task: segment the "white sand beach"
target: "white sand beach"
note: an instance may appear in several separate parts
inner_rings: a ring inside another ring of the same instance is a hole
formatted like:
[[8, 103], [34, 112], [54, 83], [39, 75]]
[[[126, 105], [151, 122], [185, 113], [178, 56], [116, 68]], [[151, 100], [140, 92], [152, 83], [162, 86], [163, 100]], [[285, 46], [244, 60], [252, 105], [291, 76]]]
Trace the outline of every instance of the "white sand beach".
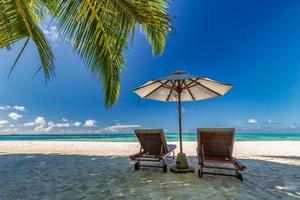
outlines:
[[[138, 144], [133, 142], [112, 142], [46, 141], [1, 141], [0, 146], [0, 199], [131, 199], [285, 199], [300, 199], [300, 142], [285, 141], [279, 142], [235, 142], [234, 155], [242, 161], [248, 168], [243, 173], [244, 183], [232, 177], [214, 176], [205, 176], [199, 180], [196, 172], [188, 174], [174, 174], [169, 172], [165, 174], [159, 169], [145, 169], [134, 172], [132, 163], [128, 157], [129, 154], [137, 152], [139, 148]], [[196, 142], [184, 142], [184, 149], [191, 164], [196, 168], [198, 167], [195, 155]], [[173, 159], [168, 159], [169, 164], [175, 163]]]

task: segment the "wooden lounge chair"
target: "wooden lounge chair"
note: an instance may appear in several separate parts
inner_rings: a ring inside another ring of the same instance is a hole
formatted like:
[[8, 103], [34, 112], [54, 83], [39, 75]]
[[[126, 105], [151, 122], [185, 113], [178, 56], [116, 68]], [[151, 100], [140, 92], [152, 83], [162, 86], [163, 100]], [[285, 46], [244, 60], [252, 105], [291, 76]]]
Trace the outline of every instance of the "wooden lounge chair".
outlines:
[[[141, 147], [140, 148], [140, 152], [136, 154], [130, 156], [131, 159], [135, 161], [135, 167], [134, 165], [135, 170], [139, 170], [141, 166], [144, 167], [155, 167], [162, 168], [165, 173], [167, 172], [167, 165], [164, 160], [165, 158], [169, 156], [172, 151], [173, 153], [173, 159], [174, 157], [174, 151], [176, 147], [176, 145], [167, 145], [163, 130], [161, 129], [144, 129], [142, 130], [135, 130], [135, 133], [137, 137]], [[141, 162], [161, 162], [162, 160], [162, 166], [158, 165], [149, 165], [141, 164]]]
[[[197, 149], [198, 159], [200, 167], [198, 171], [199, 178], [205, 174], [209, 174], [230, 176], [234, 176], [242, 181], [244, 180], [240, 172], [247, 168], [237, 160], [232, 157], [235, 133], [235, 129], [231, 128], [224, 128], [220, 129], [214, 128], [201, 128], [197, 130], [197, 139], [198, 145]], [[235, 171], [235, 174], [224, 174], [208, 172], [204, 172], [202, 168], [209, 168], [223, 170], [228, 170]], [[234, 168], [230, 167], [222, 167], [207, 165], [205, 164], [210, 162], [211, 163], [217, 163], [232, 164]]]

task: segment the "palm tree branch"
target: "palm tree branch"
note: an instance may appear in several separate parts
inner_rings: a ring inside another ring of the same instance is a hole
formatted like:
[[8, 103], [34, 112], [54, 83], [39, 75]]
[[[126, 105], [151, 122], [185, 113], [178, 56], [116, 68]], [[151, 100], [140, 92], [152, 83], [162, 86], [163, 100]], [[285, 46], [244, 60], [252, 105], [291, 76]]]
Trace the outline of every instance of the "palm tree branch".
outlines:
[[8, 78], [9, 78], [17, 63], [23, 53], [23, 52], [25, 49], [30, 39], [29, 37], [28, 37], [23, 45], [23, 48], [22, 46], [21, 50], [15, 60], [8, 74]]
[[[46, 78], [49, 78], [54, 72], [54, 57], [51, 50], [38, 24], [41, 20], [45, 18], [47, 12], [54, 16], [61, 36], [72, 45], [74, 49], [85, 63], [92, 73], [102, 80], [102, 85], [105, 95], [105, 103], [106, 107], [112, 106], [116, 101], [119, 95], [120, 89], [120, 77], [121, 71], [125, 64], [124, 52], [127, 50], [128, 42], [128, 38], [131, 32], [131, 43], [134, 39], [136, 24], [140, 24], [142, 30], [152, 47], [152, 51], [154, 55], [161, 54], [165, 46], [165, 40], [168, 33], [171, 29], [170, 18], [167, 12], [167, 0], [34, 0], [0, 0], [0, 9], [5, 11], [0, 13], [0, 48], [5, 47], [9, 47], [16, 42], [29, 37], [35, 44], [39, 53]], [[21, 54], [19, 54], [16, 61], [18, 61]], [[26, 45], [21, 50], [22, 53]]]
[[44, 72], [46, 79], [50, 78], [54, 73], [54, 56], [50, 47], [44, 35], [38, 25], [38, 21], [35, 17], [33, 13], [29, 12], [31, 11], [28, 4], [26, 4], [26, 1], [22, 0], [15, 0], [16, 4], [17, 7], [26, 27], [31, 39], [33, 40], [36, 46], [42, 62]]

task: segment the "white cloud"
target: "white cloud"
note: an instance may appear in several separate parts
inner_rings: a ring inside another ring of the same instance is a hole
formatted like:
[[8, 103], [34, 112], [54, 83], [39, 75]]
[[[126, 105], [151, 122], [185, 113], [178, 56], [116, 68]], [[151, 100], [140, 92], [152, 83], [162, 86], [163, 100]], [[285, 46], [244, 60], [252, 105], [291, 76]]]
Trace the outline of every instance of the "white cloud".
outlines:
[[0, 106], [0, 110], [13, 110], [22, 111], [26, 111], [26, 107], [24, 106], [15, 105], [15, 106], [6, 105], [2, 106], [4, 105]]
[[[27, 126], [37, 126], [34, 129], [34, 131], [40, 132], [44, 132], [48, 127], [46, 127], [47, 123], [46, 125], [46, 121], [44, 117], [39, 116], [37, 117], [36, 118], [34, 122], [27, 123]], [[24, 126], [26, 125], [25, 123]], [[50, 125], [49, 127], [51, 127]]]
[[38, 131], [43, 131], [44, 129], [44, 125], [40, 125], [36, 127], [35, 126], [34, 130], [40, 132]]
[[7, 105], [5, 106], [0, 106], [0, 110], [7, 110], [11, 109], [11, 106]]
[[57, 41], [57, 40], [59, 36], [59, 34], [56, 26], [52, 26], [48, 27], [41, 27], [43, 32], [47, 38], [53, 42]]
[[63, 122], [67, 122], [69, 120], [65, 118], [62, 118], [62, 119]]
[[36, 124], [45, 125], [46, 123], [45, 118], [40, 116], [38, 116], [37, 118], [36, 116], [35, 123]]
[[59, 123], [55, 124], [55, 127], [69, 127], [71, 125], [68, 123]]
[[55, 123], [54, 123], [51, 121], [50, 121], [47, 123], [48, 127], [41, 127], [41, 129], [40, 130], [45, 132], [49, 132], [55, 127]]
[[43, 129], [41, 129], [45, 132], [50, 132], [53, 128], [53, 126], [49, 126]]
[[269, 123], [270, 123], [270, 124], [274, 122], [270, 119], [266, 122]]
[[34, 128], [36, 129], [33, 130], [40, 132], [48, 132], [52, 130], [52, 129], [56, 127], [59, 128], [70, 127], [70, 123], [64, 122], [66, 123], [55, 123], [57, 124], [53, 123], [55, 122], [49, 121], [47, 124], [44, 118], [42, 117], [37, 117], [35, 121], [35, 125], [40, 125]]
[[4, 125], [8, 123], [8, 121], [4, 120], [0, 120], [0, 125]]
[[24, 123], [23, 126], [26, 127], [34, 126], [35, 124], [35, 122], [27, 122], [29, 123]]
[[[34, 127], [33, 130], [33, 131], [38, 132], [48, 132], [52, 130], [54, 128], [64, 128], [68, 127], [75, 126], [77, 127], [81, 125], [81, 122], [76, 122], [73, 124], [68, 122], [54, 123], [53, 121], [49, 121], [47, 122], [45, 118], [40, 116], [37, 116], [34, 121], [25, 123], [22, 125], [20, 126], [27, 127]], [[91, 127], [96, 126], [96, 122], [97, 123], [95, 120], [91, 120], [90, 122], [88, 119], [86, 123], [87, 127]], [[65, 131], [62, 129], [58, 130], [61, 131]]]
[[79, 127], [81, 124], [81, 122], [76, 122], [75, 121], [74, 126]]
[[54, 127], [55, 125], [56, 124], [51, 121], [50, 120], [47, 124], [49, 125], [47, 126], [50, 126]]
[[0, 127], [4, 127], [2, 126], [5, 125], [9, 123], [7, 120], [0, 120]]
[[86, 127], [90, 127], [88, 128], [94, 127], [98, 126], [97, 125], [96, 126], [97, 122], [96, 120], [88, 119], [90, 120], [86, 120], [84, 125], [82, 126]]
[[126, 130], [129, 130], [133, 128], [137, 128], [141, 127], [141, 125], [129, 124], [130, 125], [124, 124], [126, 125], [117, 124], [116, 125], [110, 126], [105, 128], [100, 131], [103, 132], [113, 132], [113, 133]]
[[19, 114], [14, 112], [10, 112], [12, 113], [9, 113], [8, 117], [9, 117], [14, 120], [16, 121], [20, 118], [22, 118], [22, 115]]
[[27, 109], [23, 106], [14, 105], [16, 106], [12, 107], [16, 110], [21, 111], [25, 111]]
[[247, 123], [250, 124], [257, 124], [257, 120], [255, 119], [249, 118], [251, 119], [248, 119]]
[[50, 132], [53, 128], [53, 126], [48, 126], [48, 127], [43, 129], [44, 132]]
[[40, 131], [45, 127], [46, 123], [46, 121], [44, 117], [39, 116], [33, 121], [35, 122], [31, 122], [25, 123], [22, 125], [25, 127], [38, 126], [33, 130], [37, 131]]

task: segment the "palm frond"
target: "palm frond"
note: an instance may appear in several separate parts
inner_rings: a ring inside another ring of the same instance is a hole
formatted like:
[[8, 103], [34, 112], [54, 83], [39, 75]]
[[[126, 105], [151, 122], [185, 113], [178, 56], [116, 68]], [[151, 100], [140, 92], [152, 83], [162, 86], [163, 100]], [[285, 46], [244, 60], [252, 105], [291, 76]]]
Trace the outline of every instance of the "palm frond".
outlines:
[[51, 77], [49, 76], [54, 75], [54, 56], [52, 52], [51, 48], [46, 40], [44, 35], [38, 25], [39, 20], [38, 19], [36, 15], [32, 11], [32, 10], [28, 4], [22, 0], [15, 0], [16, 4], [16, 5], [23, 20], [29, 35], [35, 44], [39, 53], [43, 68], [46, 79]]
[[143, 27], [145, 34], [152, 45], [154, 54], [161, 54], [165, 45], [165, 38], [170, 29], [170, 19], [166, 12], [166, 3], [162, 0], [108, 0], [104, 1], [92, 0], [62, 0], [60, 6], [57, 22], [60, 31], [67, 40], [70, 41], [76, 51], [95, 75], [102, 79], [102, 83], [105, 94], [105, 104], [108, 108], [115, 103], [119, 95], [120, 85], [120, 73], [125, 64], [125, 60], [123, 54], [127, 47], [128, 34], [132, 33], [131, 37], [134, 37], [135, 26], [139, 24]]
[[119, 7], [130, 16], [138, 22], [141, 26], [142, 31], [148, 39], [149, 42], [152, 46], [152, 51], [154, 55], [160, 54], [163, 52], [165, 45], [165, 39], [167, 35], [171, 30], [170, 17], [167, 13], [167, 9], [168, 7], [166, 1], [162, 0], [135, 1], [125, 0], [114, 0]]
[[22, 54], [24, 50], [28, 44], [28, 43], [30, 39], [29, 37], [28, 37], [23, 45], [22, 49], [21, 50], [15, 60], [9, 72], [8, 77], [9, 78], [16, 65]]
[[[56, 18], [56, 22], [60, 33], [72, 46], [91, 71], [94, 74], [102, 80], [102, 85], [104, 90], [106, 107], [111, 107], [116, 101], [119, 95], [120, 89], [120, 76], [122, 68], [125, 66], [125, 59], [123, 55], [127, 48], [128, 44], [128, 38], [131, 32], [131, 41], [133, 41], [136, 25], [140, 23], [143, 32], [152, 46], [152, 51], [154, 55], [161, 54], [165, 46], [165, 40], [168, 33], [171, 29], [170, 18], [167, 12], [167, 0], [34, 0], [0, 0], [0, 48], [10, 48], [15, 43], [25, 38], [30, 38], [35, 44], [40, 56], [44, 73], [47, 79], [54, 74], [54, 57], [52, 53], [51, 48], [47, 42], [39, 26], [40, 21], [46, 17], [49, 13]], [[16, 60], [17, 62], [25, 47], [21, 51]]]
[[[44, 72], [46, 79], [50, 78], [54, 73], [54, 56], [52, 52], [51, 48], [46, 39], [42, 31], [39, 26], [40, 20], [44, 17], [44, 13], [41, 15], [42, 11], [38, 12], [37, 10], [41, 10], [46, 5], [53, 5], [49, 3], [47, 4], [40, 0], [39, 1], [21, 0], [6, 0], [0, 2], [0, 7], [3, 11], [0, 15], [0, 48], [6, 47], [10, 47], [15, 43], [25, 38], [29, 38], [33, 41], [37, 48], [42, 64]], [[21, 55], [20, 53], [16, 59], [11, 69], [14, 68]], [[25, 50], [22, 48], [21, 53]], [[54, 9], [52, 7], [52, 12]]]
[[18, 9], [14, 0], [12, 0], [2, 1], [4, 0], [0, 1], [0, 10], [1, 8], [0, 17], [0, 48], [7, 47], [9, 47], [16, 42], [21, 40], [29, 36], [24, 23]]

